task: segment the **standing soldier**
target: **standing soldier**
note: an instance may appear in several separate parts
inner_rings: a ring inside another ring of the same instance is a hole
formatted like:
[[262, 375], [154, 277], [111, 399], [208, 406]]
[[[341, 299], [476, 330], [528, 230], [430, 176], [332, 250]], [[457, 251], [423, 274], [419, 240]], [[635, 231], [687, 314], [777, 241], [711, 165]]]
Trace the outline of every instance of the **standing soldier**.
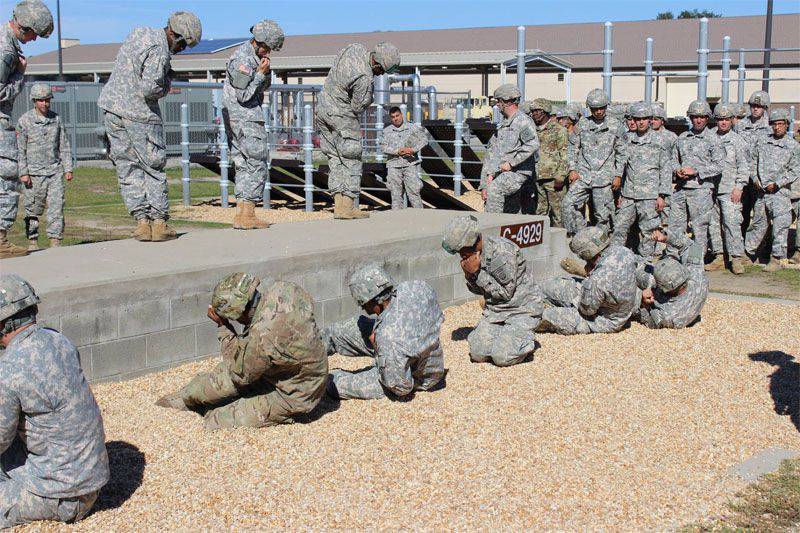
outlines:
[[497, 132], [490, 140], [487, 154], [481, 172], [481, 183], [479, 188], [482, 192], [486, 212], [507, 213], [517, 213], [520, 207], [519, 194], [521, 186], [533, 176], [534, 162], [534, 155], [539, 145], [535, 125], [530, 117], [519, 111], [521, 93], [516, 85], [504, 84], [495, 89], [494, 96], [504, 118], [497, 128]]
[[695, 100], [689, 106], [687, 112], [692, 124], [691, 129], [681, 134], [673, 147], [672, 162], [672, 169], [675, 179], [675, 185], [671, 200], [669, 227], [685, 233], [687, 224], [691, 224], [694, 240], [705, 250], [708, 237], [709, 221], [714, 208], [713, 193], [715, 183], [721, 176], [722, 163], [725, 158], [725, 151], [719, 138], [715, 133], [706, 127], [711, 113], [708, 103], [704, 100]]
[[619, 175], [615, 177], [611, 188], [615, 190], [622, 190], [614, 220], [614, 231], [611, 237], [611, 244], [624, 246], [634, 221], [638, 223], [639, 233], [639, 254], [647, 260], [655, 256], [655, 244], [649, 235], [660, 226], [660, 217], [665, 208], [672, 189], [670, 156], [655, 142], [654, 135], [650, 128], [651, 105], [642, 102], [630, 105], [629, 112], [635, 123], [636, 130], [626, 143], [620, 147], [617, 156], [616, 167]]
[[423, 205], [420, 195], [422, 184], [420, 177], [420, 162], [419, 153], [428, 143], [427, 132], [419, 125], [405, 122], [400, 108], [395, 106], [389, 109], [390, 124], [384, 129], [381, 147], [382, 152], [387, 155], [387, 187], [391, 191], [392, 209], [402, 209], [404, 205], [403, 197], [404, 191], [412, 207], [422, 209]]
[[734, 274], [743, 274], [742, 256], [744, 252], [744, 245], [742, 233], [742, 207], [741, 203], [742, 193], [749, 180], [750, 167], [747, 144], [743, 137], [733, 131], [733, 118], [738, 105], [721, 103], [716, 106], [714, 113], [717, 123], [716, 134], [722, 143], [726, 156], [722, 164], [722, 176], [715, 190], [715, 206], [719, 213], [719, 219], [715, 217], [711, 219], [710, 227], [712, 247], [712, 252], [716, 257], [712, 262], [705, 266], [705, 270], [716, 270], [724, 268], [723, 245], [730, 258], [731, 270]]
[[[749, 114], [737, 123], [735, 131], [741, 135], [747, 143], [748, 149], [748, 157], [752, 157], [752, 152], [759, 140], [768, 136], [772, 133], [767, 114], [770, 103], [770, 95], [764, 91], [754, 91], [748, 100]], [[749, 226], [757, 194], [754, 183], [754, 176], [750, 175], [750, 182], [744, 191], [742, 199], [743, 224], [744, 228]]]
[[561, 196], [567, 172], [568, 130], [551, 117], [552, 105], [547, 99], [536, 99], [531, 106], [531, 115], [536, 127], [539, 140], [539, 156], [535, 166], [536, 174], [536, 215], [548, 216], [552, 227], [562, 227], [561, 214]]
[[238, 210], [232, 225], [237, 229], [260, 229], [268, 227], [268, 223], [255, 217], [255, 204], [262, 199], [268, 168], [269, 151], [262, 108], [264, 93], [271, 83], [269, 54], [282, 48], [284, 41], [284, 32], [273, 20], [264, 20], [249, 28], [253, 38], [238, 47], [227, 64], [223, 93], [223, 115], [232, 159], [236, 168], [236, 176], [234, 192]]
[[380, 42], [371, 52], [359, 43], [349, 45], [340, 51], [335, 59], [326, 79], [317, 106], [317, 119], [321, 140], [321, 149], [329, 161], [328, 187], [334, 198], [334, 219], [353, 219], [368, 218], [368, 214], [355, 207], [355, 201], [359, 196], [362, 173], [362, 150], [359, 115], [371, 105], [373, 100], [373, 77], [393, 72], [399, 67], [400, 55], [398, 50], [392, 43]]
[[[13, 102], [23, 87], [27, 61], [21, 51], [20, 44], [36, 40], [40, 36], [46, 38], [53, 32], [53, 18], [48, 8], [38, 0], [23, 0], [15, 6], [12, 19], [0, 30], [0, 258], [5, 258], [26, 255], [28, 250], [10, 243], [7, 238], [7, 234], [17, 217], [20, 181], [18, 170], [18, 152], [16, 134], [12, 119]], [[23, 185], [30, 187], [32, 183], [28, 179]]]
[[756, 191], [756, 200], [753, 219], [747, 231], [744, 249], [752, 258], [763, 240], [769, 225], [772, 224], [772, 248], [771, 259], [764, 272], [773, 272], [779, 270], [785, 266], [788, 248], [788, 234], [792, 216], [791, 193], [790, 188], [794, 182], [800, 179], [800, 144], [788, 135], [789, 115], [787, 109], [773, 109], [769, 115], [769, 121], [774, 133], [759, 140], [753, 152], [752, 169], [753, 181]]
[[18, 128], [19, 170], [21, 178], [32, 181], [32, 187], [25, 195], [25, 219], [26, 233], [29, 240], [29, 252], [38, 250], [38, 238], [39, 218], [44, 212], [46, 203], [47, 209], [47, 234], [52, 247], [58, 247], [63, 239], [64, 223], [64, 197], [65, 181], [71, 181], [73, 177], [72, 166], [72, 155], [68, 137], [60, 116], [50, 110], [50, 105], [53, 94], [50, 85], [38, 83], [31, 88], [30, 95], [35, 107], [20, 117]]
[[653, 116], [651, 120], [651, 130], [654, 134], [654, 138], [659, 145], [671, 156], [674, 144], [677, 139], [677, 135], [665, 127], [666, 115], [665, 111], [662, 105], [658, 103], [652, 103], [652, 110]]
[[584, 207], [591, 198], [598, 227], [608, 233], [611, 228], [611, 220], [614, 209], [614, 202], [611, 187], [611, 181], [618, 173], [615, 166], [615, 155], [622, 141], [623, 127], [619, 122], [607, 116], [608, 96], [600, 89], [594, 89], [587, 95], [586, 104], [590, 111], [590, 117], [579, 122], [574, 144], [570, 142], [568, 159], [570, 188], [564, 199], [562, 216], [564, 225], [570, 235], [587, 226], [583, 213]]
[[132, 237], [140, 241], [163, 241], [176, 238], [176, 232], [166, 224], [169, 217], [168, 186], [164, 168], [166, 164], [166, 145], [162, 119], [158, 101], [169, 93], [172, 74], [170, 66], [171, 55], [196, 45], [201, 38], [202, 31], [199, 19], [193, 13], [180, 11], [171, 15], [164, 29], [137, 27], [128, 36], [119, 50], [113, 70], [100, 95], [98, 106], [104, 111], [104, 125], [110, 144], [110, 157], [116, 168], [122, 197], [128, 211], [138, 222]]

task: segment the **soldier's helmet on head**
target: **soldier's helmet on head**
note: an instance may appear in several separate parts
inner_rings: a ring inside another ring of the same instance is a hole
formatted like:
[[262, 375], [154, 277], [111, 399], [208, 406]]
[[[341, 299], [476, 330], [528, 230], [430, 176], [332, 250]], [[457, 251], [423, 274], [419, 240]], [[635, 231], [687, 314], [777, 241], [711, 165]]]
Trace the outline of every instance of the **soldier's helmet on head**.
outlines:
[[476, 244], [480, 235], [477, 218], [472, 215], [463, 215], [455, 218], [450, 221], [445, 229], [442, 242], [442, 248], [451, 255], [457, 253], [463, 248], [472, 246]]
[[202, 37], [202, 26], [200, 21], [197, 16], [190, 12], [182, 11], [177, 11], [170, 15], [168, 22], [168, 27], [176, 34], [180, 35], [185, 40], [188, 47], [193, 47], [198, 44]]
[[36, 83], [31, 87], [30, 96], [31, 100], [39, 100], [52, 99], [53, 97], [52, 87], [48, 84], [40, 83]]
[[652, 111], [651, 109], [652, 117], [661, 119], [666, 121], [666, 113], [663, 106], [659, 103], [651, 103]]
[[269, 19], [265, 19], [250, 28], [250, 31], [256, 41], [265, 44], [272, 51], [280, 51], [284, 43], [285, 37], [284, 33], [280, 26], [274, 21]]
[[584, 260], [589, 261], [598, 255], [609, 246], [610, 242], [609, 238], [605, 231], [595, 226], [591, 226], [582, 229], [575, 234], [570, 243], [570, 250]]
[[552, 103], [548, 100], [541, 98], [537, 98], [532, 102], [531, 107], [531, 111], [536, 110], [541, 110], [548, 114], [552, 113]]
[[260, 282], [259, 278], [246, 273], [238, 272], [225, 277], [216, 286], [212, 295], [212, 307], [217, 314], [221, 317], [230, 320], [239, 320], [244, 314], [255, 295]]
[[13, 18], [20, 26], [32, 29], [39, 37], [48, 38], [52, 33], [54, 26], [52, 14], [47, 6], [40, 0], [23, 0], [16, 5], [13, 12]]
[[690, 276], [689, 270], [683, 265], [676, 260], [668, 257], [657, 262], [653, 270], [653, 276], [658, 287], [665, 292], [672, 292], [681, 288], [686, 283]]
[[770, 97], [768, 93], [764, 91], [759, 90], [752, 93], [748, 101], [748, 105], [757, 105], [765, 107], [769, 107], [770, 103]]
[[691, 102], [687, 109], [686, 116], [705, 116], [710, 117], [712, 113], [709, 105], [706, 100], [698, 99]]
[[790, 114], [788, 110], [784, 108], [779, 109], [774, 109], [770, 110], [768, 120], [770, 124], [771, 124], [777, 121], [786, 121], [787, 125], [789, 124], [790, 120]]
[[494, 98], [497, 99], [507, 101], [512, 101], [519, 100], [522, 95], [519, 89], [516, 85], [510, 83], [506, 83], [499, 86], [494, 92]]
[[586, 106], [589, 108], [601, 108], [606, 107], [610, 104], [609, 99], [605, 92], [601, 89], [594, 89], [589, 92], [586, 98]]
[[[5, 321], [9, 318], [26, 309], [37, 305], [40, 301], [33, 288], [29, 283], [20, 276], [16, 274], [4, 274], [0, 276], [0, 321]], [[4, 331], [1, 333], [9, 333], [9, 331]]]
[[644, 102], [634, 102], [628, 106], [628, 115], [632, 118], [651, 118], [653, 115], [652, 110], [652, 106]]
[[393, 44], [389, 42], [380, 42], [375, 47], [373, 51], [373, 58], [382, 68], [385, 73], [388, 74], [394, 73], [398, 68], [400, 64], [400, 54], [398, 48]]
[[735, 117], [738, 111], [738, 105], [734, 104], [724, 103], [720, 103], [716, 105], [714, 110], [713, 115], [715, 119], [730, 119]]
[[362, 307], [385, 292], [394, 287], [394, 283], [390, 276], [381, 266], [376, 263], [369, 263], [356, 270], [352, 275], [349, 282], [349, 286], [353, 299]]

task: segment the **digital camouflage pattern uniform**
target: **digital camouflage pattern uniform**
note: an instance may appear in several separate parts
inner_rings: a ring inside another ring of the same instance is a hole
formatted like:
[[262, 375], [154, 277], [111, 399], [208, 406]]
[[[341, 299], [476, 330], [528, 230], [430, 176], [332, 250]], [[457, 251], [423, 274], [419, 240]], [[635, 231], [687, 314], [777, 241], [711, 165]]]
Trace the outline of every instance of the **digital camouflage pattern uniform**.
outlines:
[[624, 246], [631, 228], [636, 221], [639, 229], [639, 255], [648, 258], [655, 254], [655, 244], [650, 237], [651, 232], [660, 226], [661, 216], [656, 209], [656, 200], [659, 196], [668, 200], [672, 190], [672, 173], [671, 158], [654, 139], [653, 132], [649, 130], [641, 137], [635, 133], [629, 137], [628, 142], [620, 145], [617, 155], [616, 168], [623, 179], [619, 207], [614, 217], [614, 229], [611, 239], [612, 244]]
[[[400, 209], [404, 208], [403, 193], [407, 195], [410, 205], [414, 208], [424, 208], [420, 194], [422, 183], [420, 176], [420, 164], [419, 153], [428, 143], [427, 133], [420, 125], [404, 122], [399, 128], [391, 124], [384, 129], [381, 147], [382, 152], [387, 155], [387, 188], [391, 191], [392, 209]], [[412, 148], [416, 154], [407, 156], [400, 156], [397, 151], [402, 148]]]
[[[487, 191], [485, 212], [506, 213], [517, 213], [520, 208], [519, 190], [526, 181], [532, 177], [535, 164], [534, 155], [539, 146], [535, 124], [529, 116], [518, 110], [511, 117], [503, 118], [494, 136], [490, 139], [482, 169], [479, 189]], [[500, 171], [501, 163], [509, 163], [512, 171]], [[489, 175], [493, 177], [492, 181], [488, 182]]]
[[564, 277], [554, 278], [541, 283], [541, 288], [545, 298], [545, 304], [549, 304], [553, 307], [546, 306], [542, 314], [541, 331], [554, 331], [563, 335], [598, 333], [613, 333], [623, 329], [640, 303], [641, 293], [636, 284], [636, 264], [634, 254], [627, 248], [611, 244], [602, 251], [596, 265], [585, 279], [579, 280]]
[[[444, 376], [444, 361], [440, 341], [440, 328], [444, 318], [434, 290], [425, 281], [411, 281], [396, 284], [388, 308], [375, 318], [360, 315], [345, 321], [329, 325], [322, 331], [322, 339], [329, 355], [336, 353], [346, 356], [361, 356], [374, 357], [374, 366], [358, 372], [335, 370], [331, 373], [329, 388], [332, 394], [340, 399], [378, 399], [386, 397], [404, 397], [417, 390], [427, 391], [438, 385]], [[375, 334], [375, 346], [370, 343], [369, 336]]]
[[342, 49], [334, 60], [320, 94], [316, 110], [318, 127], [320, 131], [320, 148], [328, 159], [330, 168], [328, 188], [331, 194], [340, 193], [352, 198], [358, 198], [362, 173], [362, 150], [359, 115], [371, 105], [373, 100], [373, 73], [370, 61], [370, 52], [362, 44], [354, 43]]
[[564, 184], [567, 174], [567, 152], [569, 143], [567, 130], [555, 120], [551, 119], [541, 126], [536, 126], [539, 143], [539, 156], [535, 166], [536, 174], [536, 205], [535, 214], [550, 217], [551, 227], [562, 227], [562, 198], [565, 191], [556, 191], [555, 184]]
[[262, 200], [268, 169], [269, 151], [263, 110], [264, 94], [271, 84], [270, 76], [257, 72], [260, 61], [251, 42], [247, 41], [239, 46], [229, 60], [226, 67], [226, 76], [223, 87], [223, 114], [232, 160], [236, 168], [236, 175], [234, 192], [236, 199], [256, 203]]
[[607, 115], [600, 123], [590, 118], [581, 118], [577, 125], [577, 131], [568, 149], [568, 171], [577, 171], [580, 178], [570, 184], [568, 192], [563, 200], [562, 219], [564, 226], [570, 234], [574, 234], [587, 225], [583, 212], [584, 207], [591, 198], [598, 227], [610, 233], [614, 204], [611, 182], [618, 173], [615, 165], [616, 153], [623, 140], [624, 129], [622, 124]]
[[110, 144], [110, 158], [116, 167], [122, 198], [129, 213], [136, 219], [167, 220], [169, 215], [168, 190], [164, 169], [166, 162], [166, 144], [161, 114], [158, 101], [169, 93], [171, 84], [170, 73], [170, 53], [165, 32], [162, 28], [138, 27], [127, 36], [119, 51], [110, 78], [103, 88], [97, 104], [104, 112], [104, 125]]
[[292, 416], [312, 411], [323, 397], [328, 371], [327, 357], [313, 315], [313, 301], [306, 291], [292, 283], [281, 281], [270, 282], [262, 281], [259, 287], [261, 293], [250, 324], [238, 336], [225, 327], [219, 327], [218, 334], [221, 344], [222, 362], [210, 373], [199, 374], [180, 391], [185, 406], [205, 413], [205, 427], [210, 428], [227, 428], [239, 426], [260, 427], [292, 422]]
[[25, 78], [17, 70], [19, 62], [18, 58], [22, 53], [19, 42], [10, 26], [6, 23], [0, 29], [0, 230], [6, 231], [10, 229], [17, 217], [20, 183], [18, 179], [18, 152], [15, 128], [12, 122], [12, 113], [14, 101], [23, 88]]
[[[661, 259], [655, 266], [656, 276], [650, 273], [637, 276], [640, 289], [652, 288], [655, 303], [650, 307], [641, 307], [636, 316], [637, 320], [652, 329], [668, 328], [673, 329], [681, 329], [693, 324], [699, 316], [707, 298], [709, 285], [704, 269], [704, 248], [689, 238], [686, 234], [671, 230], [666, 230], [668, 246], [673, 251], [678, 261], [670, 257]], [[685, 284], [685, 290], [679, 294], [671, 292]], [[669, 284], [657, 283], [658, 277], [664, 277]]]
[[[760, 118], [754, 121], [751, 114], [738, 121], [734, 127], [734, 131], [743, 137], [747, 144], [748, 148], [748, 157], [752, 162], [753, 150], [760, 139], [764, 138], [772, 134], [772, 130], [769, 124], [768, 117], [769, 110], [765, 110], [765, 114]], [[749, 182], [743, 193], [742, 200], [742, 204], [743, 224], [748, 227], [752, 219], [751, 215], [756, 201], [756, 192], [752, 174], [749, 177]], [[749, 107], [746, 103], [742, 105], [747, 108], [749, 113]]]
[[712, 252], [716, 255], [723, 254], [723, 246], [731, 258], [742, 257], [744, 250], [744, 242], [742, 234], [742, 202], [734, 203], [731, 198], [731, 194], [734, 189], [744, 190], [749, 181], [750, 172], [749, 149], [744, 138], [733, 130], [721, 135], [717, 129], [717, 134], [722, 143], [725, 153], [725, 158], [722, 163], [722, 176], [715, 190], [715, 206], [718, 211], [718, 216], [711, 216], [709, 228]]
[[61, 117], [52, 111], [43, 117], [34, 107], [19, 118], [17, 139], [19, 155], [19, 176], [29, 175], [34, 186], [25, 192], [25, 217], [26, 231], [28, 239], [38, 239], [39, 218], [44, 212], [47, 205], [47, 236], [52, 239], [62, 239], [64, 228], [64, 209], [65, 173], [72, 172], [72, 157], [70, 143]]
[[78, 351], [66, 337], [57, 332], [34, 324], [18, 333], [0, 357], [0, 446], [2, 465], [0, 476], [0, 529], [39, 520], [78, 521], [88, 512], [110, 475], [101, 413], [81, 369]]

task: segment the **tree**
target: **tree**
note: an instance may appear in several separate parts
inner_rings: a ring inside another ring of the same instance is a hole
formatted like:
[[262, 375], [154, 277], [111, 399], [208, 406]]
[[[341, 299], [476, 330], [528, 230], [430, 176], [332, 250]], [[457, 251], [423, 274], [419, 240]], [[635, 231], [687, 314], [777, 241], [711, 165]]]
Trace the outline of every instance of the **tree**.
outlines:
[[684, 10], [678, 15], [677, 19], [694, 19], [706, 17], [707, 18], [718, 18], [722, 17], [722, 14], [718, 14], [708, 10], [704, 10], [700, 11], [696, 9], [690, 10]]
[[671, 20], [675, 18], [673, 13], [671, 11], [668, 11], [664, 12], [658, 13], [656, 19], [659, 20]]

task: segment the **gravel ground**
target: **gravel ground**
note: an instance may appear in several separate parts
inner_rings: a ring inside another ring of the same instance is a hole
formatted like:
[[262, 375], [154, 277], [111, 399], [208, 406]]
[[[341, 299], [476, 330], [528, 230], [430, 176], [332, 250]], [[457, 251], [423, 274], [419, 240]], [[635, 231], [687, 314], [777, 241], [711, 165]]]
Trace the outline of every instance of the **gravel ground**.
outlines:
[[[324, 403], [305, 422], [281, 427], [204, 432], [199, 415], [156, 408], [153, 401], [185, 383], [195, 372], [212, 368], [212, 359], [126, 382], [95, 385], [94, 390], [104, 415], [114, 478], [102, 494], [96, 511], [77, 527], [88, 530], [307, 529], [434, 530], [451, 529], [662, 530], [723, 513], [724, 502], [744, 484], [726, 473], [731, 466], [770, 446], [800, 449], [800, 437], [788, 416], [777, 415], [770, 391], [787, 394], [778, 384], [790, 379], [796, 401], [797, 364], [784, 354], [799, 355], [798, 306], [711, 300], [699, 325], [684, 331], [650, 331], [636, 324], [620, 334], [567, 337], [540, 335], [541, 348], [532, 362], [506, 369], [469, 363], [466, 332], [481, 314], [476, 302], [447, 310], [442, 335], [449, 373], [445, 390], [418, 394], [410, 403], [389, 401]], [[360, 368], [370, 360], [332, 357], [331, 367]], [[778, 361], [783, 358], [781, 369], [759, 359]]]
[[[237, 211], [236, 207], [225, 208], [211, 205], [197, 205], [188, 207], [176, 206], [171, 208], [171, 215], [174, 219], [208, 222], [215, 222], [232, 224]], [[283, 207], [279, 205], [268, 210], [256, 207], [255, 211], [258, 218], [272, 224], [333, 218], [332, 210], [319, 210], [321, 206], [316, 206], [317, 211], [307, 212], [302, 209]]]

